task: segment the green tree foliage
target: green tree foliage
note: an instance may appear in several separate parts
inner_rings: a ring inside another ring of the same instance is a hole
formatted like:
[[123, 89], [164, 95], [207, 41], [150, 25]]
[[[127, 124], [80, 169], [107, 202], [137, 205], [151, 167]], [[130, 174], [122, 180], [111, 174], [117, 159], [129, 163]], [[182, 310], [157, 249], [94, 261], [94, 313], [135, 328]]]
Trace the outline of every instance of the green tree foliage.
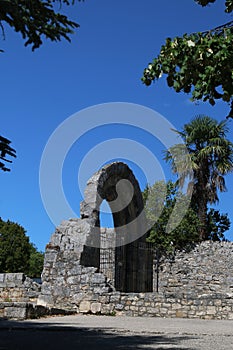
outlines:
[[[230, 111], [228, 117], [233, 117], [233, 21], [223, 25], [208, 31], [189, 34], [185, 34], [181, 37], [167, 38], [166, 43], [162, 46], [159, 54], [148, 66], [144, 71], [142, 79], [143, 83], [148, 86], [153, 82], [166, 75], [167, 86], [172, 87], [176, 92], [192, 93], [192, 100], [196, 101], [200, 100], [207, 101], [213, 106], [219, 98], [230, 105]], [[233, 11], [233, 0], [229, 0], [225, 2], [225, 11], [229, 13]], [[205, 6], [212, 3], [216, 0], [195, 0], [198, 4]]]
[[6, 171], [10, 171], [10, 170], [2, 161], [10, 163], [12, 163], [13, 162], [5, 157], [7, 156], [16, 157], [16, 152], [10, 145], [11, 141], [1, 136], [0, 137], [0, 160], [3, 160], [1, 161], [0, 162], [0, 170]]
[[[145, 205], [146, 216], [149, 223], [153, 224], [149, 234], [148, 241], [154, 243], [155, 247], [159, 250], [161, 255], [166, 255], [171, 253], [175, 250], [187, 249], [191, 247], [194, 243], [199, 242], [199, 236], [198, 232], [200, 223], [196, 214], [192, 208], [187, 208], [186, 213], [182, 220], [181, 219], [179, 213], [177, 213], [177, 221], [180, 222], [173, 230], [169, 230], [169, 220], [174, 210], [175, 204], [177, 200], [181, 201], [184, 199], [184, 195], [178, 190], [178, 186], [170, 181], [167, 184], [163, 181], [158, 181], [152, 187], [147, 187], [143, 194]], [[148, 197], [148, 191], [150, 194]]]
[[[192, 204], [197, 214], [201, 224], [199, 231], [200, 239], [204, 240], [208, 238], [208, 204], [218, 203], [218, 191], [222, 192], [227, 190], [226, 189], [224, 176], [233, 170], [233, 145], [226, 137], [228, 130], [226, 120], [221, 122], [207, 116], [198, 116], [189, 123], [185, 124], [182, 131], [175, 131], [182, 137], [190, 156], [191, 167], [193, 171], [193, 191]], [[188, 175], [184, 165], [182, 169], [183, 173], [178, 170], [175, 160], [174, 154], [179, 154], [180, 150], [180, 145], [175, 145], [166, 152], [165, 160], [170, 162], [174, 173], [178, 174], [179, 178], [182, 180], [183, 174]]]
[[30, 253], [29, 264], [29, 268], [27, 274], [29, 277], [34, 278], [39, 278], [41, 275], [43, 268], [44, 259], [44, 255], [43, 253], [38, 251], [36, 247], [32, 244], [30, 244]]
[[[0, 26], [4, 36], [4, 25], [7, 24], [14, 30], [20, 33], [25, 40], [25, 46], [32, 45], [32, 50], [33, 50], [41, 46], [43, 36], [52, 41], [59, 41], [63, 38], [70, 41], [69, 35], [73, 33], [73, 30], [79, 26], [78, 24], [72, 21], [66, 16], [59, 11], [62, 9], [62, 4], [67, 5], [74, 4], [75, 0], [0, 0]], [[55, 3], [58, 3], [59, 12], [56, 12], [55, 7]]]
[[[229, 13], [233, 11], [233, 0], [225, 0], [225, 12]], [[195, 0], [195, 2], [204, 7], [205, 6], [210, 5], [208, 4], [213, 3], [217, 0]]]
[[25, 234], [24, 228], [17, 224], [10, 221], [4, 222], [2, 219], [0, 222], [0, 272], [23, 272], [28, 271], [29, 265], [30, 251], [30, 247], [29, 238]]
[[37, 251], [35, 247], [29, 240], [23, 227], [16, 223], [9, 221], [3, 221], [0, 217], [0, 273], [8, 272], [12, 273], [17, 272], [22, 272], [31, 277], [40, 277], [41, 271], [42, 273], [43, 261], [42, 263], [43, 254]]
[[[190, 250], [195, 244], [200, 242], [199, 230], [201, 225], [196, 210], [196, 205], [193, 209], [192, 205], [186, 208], [186, 212], [182, 220], [178, 214], [177, 219], [179, 223], [173, 230], [169, 230], [169, 220], [174, 212], [174, 208], [177, 201], [181, 201], [184, 196], [179, 190], [177, 184], [170, 181], [166, 183], [163, 181], [158, 181], [152, 186], [147, 186], [143, 193], [142, 193], [145, 205], [146, 216], [149, 223], [152, 223], [152, 227], [149, 233], [147, 240], [155, 245], [155, 247], [159, 253], [159, 258], [173, 254], [178, 250]], [[207, 232], [205, 239], [215, 241], [225, 240], [224, 234], [230, 227], [230, 222], [228, 216], [225, 214], [220, 214], [220, 212], [210, 207], [207, 214], [206, 230]]]
[[215, 241], [225, 240], [224, 233], [225, 231], [229, 230], [230, 226], [230, 221], [227, 215], [228, 214], [220, 214], [219, 210], [215, 210], [211, 207], [207, 215], [207, 235], [208, 233], [207, 239], [209, 239]]

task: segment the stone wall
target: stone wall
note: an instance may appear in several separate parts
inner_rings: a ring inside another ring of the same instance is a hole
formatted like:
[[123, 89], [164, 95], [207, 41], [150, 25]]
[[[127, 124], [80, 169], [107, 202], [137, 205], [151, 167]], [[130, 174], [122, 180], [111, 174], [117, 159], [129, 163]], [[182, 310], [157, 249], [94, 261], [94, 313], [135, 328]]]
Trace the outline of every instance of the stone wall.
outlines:
[[0, 273], [0, 302], [36, 302], [41, 290], [41, 286], [26, 276], [22, 273]]
[[[84, 296], [92, 296], [99, 293], [112, 291], [113, 289], [107, 277], [99, 271], [99, 266], [91, 265], [93, 262], [92, 250], [86, 249], [84, 245], [86, 237], [92, 228], [87, 219], [73, 219], [75, 220], [64, 221], [56, 230], [52, 236], [50, 242], [46, 247], [42, 277], [42, 284], [41, 293], [38, 299], [38, 304], [50, 307], [69, 308], [69, 309], [76, 308], [76, 305], [80, 303]], [[79, 236], [79, 230], [83, 233]], [[82, 258], [84, 253], [85, 259]]]
[[73, 312], [61, 309], [53, 308], [49, 308], [39, 305], [37, 305], [33, 303], [23, 302], [0, 302], [0, 318], [7, 319], [19, 320], [32, 319], [49, 316], [53, 316], [58, 315], [60, 316], [73, 314]]
[[177, 253], [174, 260], [167, 260], [160, 266], [159, 279], [159, 292], [147, 293], [123, 293], [117, 292], [94, 294], [92, 296], [84, 295], [79, 304], [76, 304], [77, 312], [84, 313], [137, 316], [174, 317], [196, 318], [211, 319], [233, 319], [233, 242], [205, 242], [195, 247], [190, 253], [183, 252]]
[[[43, 302], [48, 308], [37, 307], [28, 303], [36, 300], [41, 287], [22, 273], [6, 274], [0, 274], [0, 317], [15, 318], [21, 319], [31, 317], [38, 317], [47, 313], [51, 314], [52, 307], [84, 314], [88, 313], [114, 315], [168, 317], [179, 317], [213, 319], [233, 319], [233, 242], [204, 242], [188, 253], [182, 252], [176, 254], [175, 260], [167, 260], [160, 266], [159, 281], [159, 293], [126, 293], [118, 292], [112, 287], [111, 282], [106, 275], [95, 267], [87, 267], [73, 264], [65, 277], [56, 246], [51, 246], [47, 253], [47, 268], [54, 268], [54, 258], [59, 267], [57, 282], [62, 275], [61, 284], [54, 285], [52, 291], [44, 282], [43, 287]], [[68, 245], [72, 248], [72, 237], [66, 236]], [[105, 230], [104, 242], [111, 233]], [[63, 312], [56, 309], [57, 314]], [[107, 265], [106, 272], [111, 268]], [[40, 305], [40, 296], [37, 301]], [[48, 299], [44, 299], [46, 295]]]
[[93, 296], [91, 299], [86, 296], [80, 303], [77, 308], [77, 313], [88, 313], [113, 315], [162, 317], [166, 317], [214, 319], [233, 319], [233, 300], [232, 295], [217, 294], [201, 295], [195, 299], [189, 298], [184, 298], [180, 299], [175, 297], [170, 297], [161, 293], [123, 293], [115, 292]]
[[196, 247], [188, 253], [184, 252], [177, 253], [174, 261], [167, 261], [160, 266], [159, 281], [159, 291], [164, 294], [181, 298], [190, 298], [195, 299], [202, 295], [229, 295], [233, 296], [233, 242], [214, 242], [208, 241], [196, 246]]
[[[54, 306], [66, 308], [74, 310], [79, 313], [85, 313], [136, 316], [179, 317], [213, 319], [233, 319], [233, 242], [204, 242], [188, 253], [181, 252], [176, 255], [175, 260], [171, 261], [167, 260], [160, 266], [159, 283], [159, 292], [147, 293], [126, 293], [118, 292], [112, 287], [110, 282], [104, 274], [93, 267], [84, 267], [80, 266], [70, 270], [66, 278], [67, 284], [62, 286], [57, 285], [57, 290], [47, 290], [48, 299], [52, 294], [61, 295], [58, 288], [64, 288], [67, 292], [66, 298], [63, 300], [57, 296], [56, 302]], [[51, 268], [53, 263], [52, 254], [51, 257]], [[54, 301], [54, 297], [50, 300]]]

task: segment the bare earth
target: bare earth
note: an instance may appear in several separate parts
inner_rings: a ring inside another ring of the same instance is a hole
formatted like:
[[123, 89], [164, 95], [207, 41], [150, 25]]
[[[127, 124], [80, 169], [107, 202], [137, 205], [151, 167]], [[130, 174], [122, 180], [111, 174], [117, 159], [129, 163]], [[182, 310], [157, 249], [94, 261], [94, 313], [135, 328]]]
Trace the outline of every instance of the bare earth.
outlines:
[[100, 350], [155, 349], [159, 350], [184, 349], [189, 350], [193, 349], [218, 350], [229, 350], [233, 349], [233, 321], [188, 319], [170, 319], [139, 317], [90, 316], [76, 315], [78, 316], [72, 316], [45, 318], [37, 320], [29, 320], [21, 322], [0, 320], [0, 350], [47, 349], [53, 350], [68, 349]]

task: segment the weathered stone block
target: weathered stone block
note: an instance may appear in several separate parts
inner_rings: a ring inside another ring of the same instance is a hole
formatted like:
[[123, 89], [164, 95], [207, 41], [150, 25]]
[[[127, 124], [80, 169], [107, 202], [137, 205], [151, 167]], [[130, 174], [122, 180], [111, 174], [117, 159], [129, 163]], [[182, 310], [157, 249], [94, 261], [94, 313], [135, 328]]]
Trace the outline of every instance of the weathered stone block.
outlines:
[[115, 306], [115, 310], [123, 310], [124, 306], [123, 304], [116, 304]]
[[57, 252], [55, 251], [46, 251], [45, 255], [45, 259], [46, 263], [53, 263], [55, 260], [57, 256]]
[[73, 285], [77, 285], [80, 284], [81, 277], [79, 276], [70, 276], [72, 277], [68, 277], [66, 281], [67, 281], [67, 284]]
[[37, 298], [37, 304], [43, 306], [52, 306], [53, 304], [53, 299], [52, 295], [43, 295], [45, 294], [41, 295]]
[[182, 308], [182, 305], [179, 303], [175, 303], [171, 305], [172, 310], [177, 310]]
[[26, 303], [25, 305], [12, 307], [6, 307], [5, 309], [4, 316], [8, 319], [24, 320], [26, 317]]
[[110, 302], [117, 303], [119, 302], [120, 298], [120, 293], [118, 294], [114, 294], [110, 296]]
[[91, 281], [91, 283], [96, 284], [104, 284], [106, 280], [106, 277], [101, 273], [96, 273], [92, 276]]
[[91, 306], [91, 312], [94, 314], [102, 312], [101, 311], [101, 303], [92, 303]]
[[179, 318], [183, 318], [187, 317], [187, 312], [186, 312], [182, 310], [177, 310], [176, 313], [176, 317]]
[[89, 301], [81, 301], [79, 307], [79, 312], [82, 313], [89, 313], [91, 310], [91, 302]]
[[115, 312], [114, 308], [114, 305], [112, 304], [103, 304], [101, 308], [101, 314], [106, 315], [111, 314], [114, 310]]
[[73, 276], [80, 275], [82, 272], [82, 266], [77, 264], [78, 265], [74, 266], [67, 271], [67, 275], [69, 276]]
[[4, 282], [5, 274], [4, 273], [0, 273], [0, 283], [3, 283]]

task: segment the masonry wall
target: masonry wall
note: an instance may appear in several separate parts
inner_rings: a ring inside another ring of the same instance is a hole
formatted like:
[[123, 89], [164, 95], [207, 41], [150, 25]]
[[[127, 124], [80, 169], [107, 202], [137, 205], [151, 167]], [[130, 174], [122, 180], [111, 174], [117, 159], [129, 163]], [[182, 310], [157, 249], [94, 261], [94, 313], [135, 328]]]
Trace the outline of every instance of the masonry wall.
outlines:
[[197, 299], [187, 298], [180, 299], [175, 297], [172, 298], [160, 293], [116, 293], [104, 294], [96, 296], [90, 300], [88, 297], [84, 298], [78, 306], [77, 311], [79, 313], [86, 313], [130, 316], [161, 317], [166, 317], [214, 319], [233, 319], [233, 300], [231, 296], [215, 294], [209, 295], [200, 295]]
[[147, 293], [122, 293], [116, 292], [93, 296], [92, 299], [85, 297], [77, 307], [77, 311], [81, 313], [94, 313], [118, 315], [137, 316], [174, 317], [199, 318], [208, 319], [233, 319], [233, 242], [204, 242], [188, 253], [182, 252], [176, 254], [175, 260], [167, 260], [160, 266], [159, 273], [159, 292]]
[[37, 298], [40, 293], [41, 286], [26, 276], [22, 273], [0, 273], [0, 302], [36, 302]]
[[[51, 306], [86, 314], [86, 313], [116, 315], [139, 316], [200, 318], [207, 319], [233, 319], [233, 242], [204, 242], [188, 253], [182, 252], [177, 254], [174, 261], [166, 261], [160, 266], [159, 281], [159, 293], [121, 293], [114, 290], [107, 282], [107, 278], [94, 267], [84, 267], [80, 266], [70, 269], [67, 279], [63, 279], [63, 284], [48, 290], [46, 294], [56, 302]], [[6, 317], [14, 311], [14, 318], [17, 304], [21, 311], [25, 303], [36, 301], [40, 290], [40, 286], [20, 272], [13, 274], [0, 274], [0, 317], [4, 310]], [[50, 249], [51, 265], [57, 252]], [[61, 286], [68, 292], [59, 298]], [[68, 297], [74, 292], [72, 298]], [[68, 283], [66, 287], [65, 280]]]
[[178, 298], [189, 298], [194, 299], [204, 295], [227, 295], [233, 297], [233, 242], [215, 242], [207, 241], [197, 246], [191, 251], [189, 253], [181, 252], [175, 255], [175, 261], [167, 261], [160, 266], [159, 281], [159, 291], [168, 296], [175, 296]]
[[[177, 254], [174, 261], [167, 260], [160, 266], [159, 281], [159, 292], [147, 293], [124, 293], [115, 291], [113, 287], [107, 282], [107, 278], [95, 268], [87, 267], [78, 267], [70, 269], [67, 278], [62, 280], [64, 290], [71, 291], [72, 297], [69, 297], [69, 293], [65, 295], [59, 294], [59, 289], [62, 286], [57, 285], [57, 289], [48, 289], [47, 294], [49, 300], [56, 300], [55, 307], [63, 307], [74, 310], [79, 313], [107, 314], [112, 315], [171, 317], [179, 317], [213, 319], [233, 319], [233, 242], [204, 242], [188, 253], [182, 252]], [[54, 261], [54, 257], [51, 261], [51, 268]], [[57, 252], [54, 253], [58, 260]]]

